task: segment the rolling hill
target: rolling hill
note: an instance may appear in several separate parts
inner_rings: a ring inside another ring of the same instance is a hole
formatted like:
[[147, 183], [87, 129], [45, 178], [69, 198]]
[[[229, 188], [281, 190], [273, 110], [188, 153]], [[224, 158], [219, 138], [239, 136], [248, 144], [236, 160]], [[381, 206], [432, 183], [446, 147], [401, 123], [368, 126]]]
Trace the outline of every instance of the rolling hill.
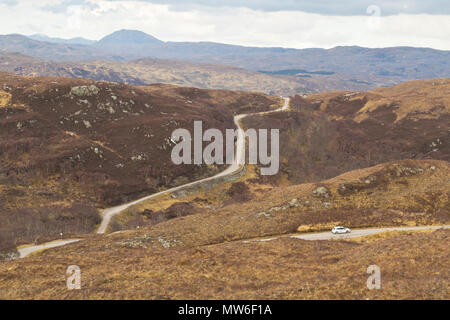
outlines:
[[280, 128], [280, 141], [286, 141], [280, 146], [281, 166], [279, 175], [263, 178], [276, 183], [298, 183], [320, 181], [351, 170], [368, 167], [384, 162], [405, 159], [427, 159], [450, 160], [450, 79], [431, 79], [408, 82], [391, 87], [362, 92], [352, 92], [344, 91], [294, 96], [291, 101], [291, 111], [258, 117], [246, 118], [243, 125], [250, 128]]
[[[363, 170], [353, 171], [324, 182], [320, 186], [329, 190], [328, 198], [313, 192], [319, 185], [308, 184], [277, 188], [254, 196], [252, 200], [169, 220], [150, 227], [113, 233], [107, 236], [90, 236], [77, 243], [39, 253], [24, 260], [11, 261], [0, 264], [0, 298], [69, 299], [272, 299], [388, 299], [414, 299], [424, 296], [439, 299], [448, 299], [448, 230], [387, 233], [359, 240], [335, 241], [307, 241], [286, 236], [298, 230], [324, 230], [337, 223], [345, 223], [351, 227], [382, 225], [448, 224], [450, 220], [448, 209], [448, 185], [443, 184], [449, 177], [450, 169], [447, 161], [408, 160], [385, 164]], [[67, 290], [64, 277], [68, 264], [78, 264], [82, 271], [82, 290]], [[379, 264], [383, 275], [383, 290], [366, 290], [367, 265]], [[339, 190], [341, 185], [359, 187], [342, 194]], [[377, 177], [373, 183], [366, 185], [364, 181], [371, 177]], [[217, 190], [210, 190], [210, 198], [217, 194]], [[331, 203], [329, 208], [324, 207], [324, 202]], [[257, 241], [259, 237], [265, 237], [265, 241]]]
[[169, 160], [173, 142], [169, 139], [174, 128], [192, 129], [194, 120], [202, 120], [204, 128], [212, 127], [222, 130], [234, 127], [232, 114], [238, 112], [270, 109], [278, 105], [281, 99], [261, 94], [179, 87], [166, 85], [132, 86], [109, 82], [97, 82], [81, 79], [24, 77], [0, 72], [0, 197], [1, 233], [0, 246], [4, 248], [25, 241], [33, 241], [42, 236], [54, 236], [62, 232], [91, 232], [99, 221], [98, 208], [116, 205], [165, 188], [217, 173], [221, 167], [202, 165], [192, 167], [188, 165], [175, 165]]
[[[423, 296], [448, 300], [448, 230], [383, 233], [361, 239], [308, 241], [290, 237], [293, 233], [330, 230], [335, 224], [358, 228], [427, 225], [446, 225], [450, 223], [449, 193], [450, 165], [449, 133], [450, 79], [433, 79], [408, 82], [392, 87], [360, 92], [343, 91], [293, 96], [289, 110], [244, 118], [245, 128], [280, 128], [281, 171], [277, 176], [261, 178], [258, 166], [248, 165], [237, 179], [168, 194], [139, 203], [115, 217], [107, 236], [90, 233], [98, 222], [98, 208], [217, 172], [218, 167], [175, 167], [166, 159], [170, 145], [168, 134], [176, 127], [188, 127], [197, 117], [222, 130], [231, 125], [232, 114], [273, 109], [280, 102], [278, 98], [255, 93], [197, 89], [165, 85], [134, 86], [117, 83], [78, 79], [27, 77], [1, 73], [0, 84], [0, 178], [2, 225], [0, 240], [4, 251], [12, 252], [17, 244], [55, 239], [62, 230], [65, 237], [79, 238], [79, 242], [34, 254], [23, 260], [5, 261], [0, 264], [0, 298], [69, 299], [249, 299], [412, 299]], [[378, 264], [383, 270], [383, 290], [366, 290], [367, 265]], [[67, 290], [65, 274], [68, 264], [78, 264], [82, 271], [82, 290]]]
[[269, 75], [229, 66], [215, 64], [197, 63], [173, 60], [153, 59], [143, 59], [127, 62], [105, 61], [69, 62], [52, 62], [15, 53], [0, 53], [0, 71], [14, 73], [27, 76], [50, 76], [80, 78], [85, 78], [100, 81], [112, 81], [140, 85], [145, 84], [162, 83], [203, 88], [233, 90], [256, 91], [272, 94], [283, 95], [289, 95], [301, 92], [319, 91], [319, 87], [325, 87], [333, 82], [301, 83], [291, 79], [285, 79]]

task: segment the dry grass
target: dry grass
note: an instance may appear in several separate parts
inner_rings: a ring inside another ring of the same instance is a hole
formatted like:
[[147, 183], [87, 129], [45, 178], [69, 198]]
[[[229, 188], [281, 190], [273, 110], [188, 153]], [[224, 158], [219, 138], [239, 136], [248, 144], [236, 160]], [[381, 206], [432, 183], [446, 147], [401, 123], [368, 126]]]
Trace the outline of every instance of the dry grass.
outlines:
[[[33, 298], [38, 299], [367, 299], [449, 299], [449, 260], [448, 245], [450, 230], [440, 230], [433, 232], [392, 232], [360, 239], [341, 241], [309, 241], [287, 238], [264, 242], [242, 242], [237, 240], [294, 232], [299, 225], [345, 224], [351, 227], [449, 223], [448, 198], [442, 197], [441, 193], [448, 193], [449, 163], [444, 161], [415, 161], [409, 160], [385, 164], [363, 170], [348, 173], [320, 183], [330, 191], [327, 199], [312, 193], [319, 185], [313, 184], [274, 188], [270, 191], [261, 191], [258, 196], [245, 203], [234, 203], [219, 209], [178, 218], [136, 231], [123, 231], [105, 236], [91, 235], [81, 242], [45, 251], [26, 259], [0, 263], [0, 298], [13, 299]], [[80, 266], [82, 273], [82, 291], [68, 291], [65, 286], [67, 267], [73, 264]], [[370, 291], [366, 288], [367, 267], [373, 264], [380, 266], [382, 273], [382, 289]], [[440, 194], [426, 202], [421, 202], [420, 212], [406, 210], [417, 196], [423, 198], [425, 194]], [[351, 192], [342, 194], [338, 190], [340, 185], [359, 186], [369, 177], [376, 177], [375, 182], [364, 188], [350, 188]], [[300, 199], [301, 206], [269, 212], [269, 208], [282, 207], [294, 197]], [[330, 203], [330, 209], [322, 207], [325, 201]], [[262, 210], [269, 215], [257, 215]]]
[[359, 243], [363, 244], [368, 243], [370, 243], [399, 236], [408, 235], [425, 234], [429, 234], [435, 232], [435, 230], [431, 229], [426, 229], [422, 230], [418, 230], [400, 231], [388, 231], [375, 234], [361, 237], [349, 238], [344, 241], [350, 241]]
[[[248, 166], [245, 175], [237, 180], [173, 197], [168, 195], [139, 204], [116, 218], [115, 223], [121, 228], [129, 226], [132, 219], [142, 216], [144, 210], [165, 211], [175, 205], [185, 203], [195, 206], [198, 212], [135, 230], [124, 231], [103, 236], [89, 235], [81, 242], [41, 252], [27, 259], [0, 263], [0, 298], [81, 299], [101, 298], [168, 299], [203, 299], [218, 298], [241, 299], [419, 299], [449, 299], [449, 231], [385, 233], [364, 238], [341, 241], [307, 241], [285, 238], [273, 241], [245, 243], [239, 240], [292, 233], [297, 230], [310, 231], [328, 230], [335, 225], [345, 225], [352, 228], [448, 224], [450, 220], [450, 163], [442, 160], [402, 160], [351, 171], [321, 182], [290, 185], [287, 177], [281, 176], [279, 187], [257, 180], [257, 168]], [[208, 106], [208, 99], [227, 104], [230, 114], [264, 108], [275, 108], [278, 101], [251, 94], [242, 97], [239, 93], [208, 92], [165, 85], [158, 85], [138, 89], [157, 98], [169, 93], [172, 102], [177, 104], [181, 98], [187, 107], [193, 97]], [[83, 290], [75, 292], [67, 291], [65, 269], [74, 263], [82, 268]], [[366, 287], [366, 267], [372, 264], [380, 265], [382, 272], [382, 291], [369, 291]], [[395, 109], [398, 116], [407, 113], [409, 117], [429, 117], [439, 112], [448, 113], [448, 109], [430, 109], [431, 103], [427, 106], [415, 106], [419, 113], [412, 114], [407, 105]], [[6, 204], [12, 207], [27, 197], [25, 184], [13, 189], [2, 185], [0, 197], [10, 191], [15, 197], [8, 196]], [[38, 176], [29, 185], [35, 188], [42, 186], [51, 190], [58, 187], [59, 175]], [[42, 196], [32, 198], [37, 203], [69, 208], [65, 198], [48, 201]], [[396, 88], [373, 93], [375, 102], [380, 96], [396, 101]], [[5, 158], [4, 164], [26, 167], [29, 159], [25, 153], [20, 156], [21, 163]], [[245, 201], [233, 196], [233, 191], [246, 190]], [[325, 106], [338, 109], [341, 105], [329, 97]], [[95, 146], [102, 147], [104, 139], [94, 138]], [[402, 88], [403, 98], [408, 102], [407, 88]], [[413, 100], [417, 84], [413, 84], [410, 93]], [[360, 105], [342, 104], [352, 110]], [[119, 148], [106, 144], [109, 152]], [[380, 107], [363, 112], [378, 112]], [[305, 135], [314, 136], [314, 131], [307, 131]], [[344, 118], [346, 110], [339, 110]], [[59, 151], [59, 144], [52, 150]]]
[[[318, 184], [305, 184], [293, 186], [269, 188], [253, 192], [253, 197], [250, 201], [239, 203], [232, 203], [221, 208], [205, 210], [198, 214], [173, 219], [132, 233], [126, 232], [112, 236], [119, 242], [123, 242], [124, 246], [140, 246], [144, 247], [161, 246], [157, 238], [162, 238], [171, 241], [173, 246], [192, 247], [238, 240], [297, 232], [298, 227], [311, 231], [320, 231], [334, 225], [345, 225], [351, 228], [381, 227], [419, 225], [438, 225], [448, 223], [450, 219], [448, 183], [450, 176], [449, 163], [444, 161], [416, 161], [408, 160], [380, 165], [374, 167], [345, 174]], [[329, 190], [328, 198], [318, 196], [312, 193], [319, 185], [324, 186]], [[417, 173], [397, 176], [394, 172], [401, 170], [415, 169]], [[288, 206], [292, 199], [298, 199], [300, 205], [296, 207]], [[341, 194], [338, 189], [343, 184], [351, 191]], [[364, 181], [372, 177], [376, 177], [375, 182], [368, 184]]]
[[0, 107], [4, 107], [8, 105], [11, 99], [11, 94], [10, 94], [7, 92], [0, 90]]
[[[175, 185], [209, 176], [220, 171], [219, 167], [181, 165], [177, 166], [170, 161], [171, 144], [168, 138], [175, 128], [191, 128], [195, 120], [201, 119], [205, 126], [222, 129], [233, 128], [232, 114], [244, 111], [262, 111], [276, 108], [281, 102], [280, 98], [256, 93], [219, 91], [180, 87], [171, 85], [129, 86], [123, 84], [64, 78], [36, 78], [0, 73], [3, 88], [0, 92], [0, 179], [1, 188], [0, 201], [1, 230], [3, 234], [0, 238], [0, 251], [18, 244], [39, 241], [40, 236], [57, 235], [61, 232], [92, 232], [99, 218], [97, 208], [104, 208], [128, 202]], [[98, 93], [81, 97], [72, 94], [72, 87], [96, 85]], [[86, 224], [86, 211], [94, 211], [95, 219], [90, 219]], [[9, 239], [7, 245], [4, 237], [7, 232]]]
[[355, 118], [355, 121], [360, 122], [371, 117], [370, 113], [372, 113], [380, 107], [395, 104], [396, 122], [409, 116], [415, 120], [422, 119], [433, 119], [438, 117], [442, 114], [448, 114], [450, 111], [450, 79], [431, 79], [429, 80], [422, 80], [406, 82], [389, 88], [382, 88], [352, 96], [349, 100], [355, 100], [365, 96], [369, 98], [368, 102], [360, 109]]
[[[404, 118], [412, 113], [424, 116], [431, 113], [438, 115], [450, 112], [450, 79], [443, 79], [430, 79], [411, 81], [401, 83], [394, 86], [376, 89], [364, 92], [338, 91], [331, 91], [315, 94], [308, 95], [306, 99], [311, 102], [320, 102], [320, 108], [322, 111], [326, 110], [331, 100], [339, 96], [345, 96], [345, 101], [355, 101], [366, 97], [368, 102], [360, 109], [355, 119], [359, 122], [370, 117], [370, 113], [374, 112], [378, 107], [394, 104], [396, 107], [397, 121]], [[436, 110], [431, 110], [438, 105], [442, 107]]]
[[140, 227], [145, 226], [149, 217], [142, 213], [147, 210], [155, 212], [165, 210], [176, 204], [183, 203], [189, 203], [196, 207], [199, 212], [213, 208], [218, 209], [222, 207], [227, 203], [232, 202], [228, 193], [233, 184], [242, 182], [246, 184], [250, 190], [250, 194], [257, 194], [263, 191], [269, 191], [273, 189], [273, 186], [260, 184], [256, 184], [249, 182], [257, 176], [257, 171], [256, 166], [248, 165], [243, 175], [230, 181], [225, 181], [221, 183], [210, 186], [199, 186], [198, 188], [184, 192], [181, 196], [175, 196], [171, 194], [166, 194], [144, 201], [125, 210], [121, 213], [113, 217], [109, 230], [113, 232], [118, 230], [131, 229], [135, 228], [132, 221], [138, 219], [142, 221]]
[[[189, 249], [129, 248], [113, 248], [99, 240], [71, 245], [47, 251], [24, 260], [0, 263], [0, 299], [227, 299], [449, 299], [449, 263], [448, 244], [450, 231], [442, 230], [437, 232], [391, 235], [375, 242], [361, 243], [346, 241], [308, 241], [287, 238], [266, 242], [236, 242]], [[82, 273], [82, 290], [67, 291], [65, 271], [72, 263], [80, 266]], [[381, 268], [382, 290], [367, 290], [367, 266], [374, 264]]]

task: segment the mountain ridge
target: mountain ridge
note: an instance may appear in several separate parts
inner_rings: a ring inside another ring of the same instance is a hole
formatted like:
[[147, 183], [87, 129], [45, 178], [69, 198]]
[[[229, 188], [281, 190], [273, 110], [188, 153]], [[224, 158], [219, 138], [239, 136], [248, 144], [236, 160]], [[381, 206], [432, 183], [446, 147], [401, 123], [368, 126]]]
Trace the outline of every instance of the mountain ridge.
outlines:
[[[31, 39], [21, 35], [12, 35], [0, 36], [0, 52], [15, 52], [53, 62], [91, 62], [90, 66], [95, 65], [97, 61], [103, 61], [99, 66], [114, 62], [130, 62], [141, 59], [157, 59], [176, 60], [194, 63], [216, 64], [244, 69], [248, 71], [270, 73], [286, 82], [294, 83], [293, 87], [306, 88], [308, 90], [299, 90], [299, 93], [337, 90], [364, 90], [393, 85], [406, 81], [430, 78], [450, 78], [450, 51], [411, 47], [367, 48], [356, 46], [340, 46], [329, 49], [316, 48], [300, 49], [273, 47], [251, 47], [211, 42], [165, 42], [143, 32], [134, 30], [120, 30], [106, 36], [90, 45], [44, 42]], [[147, 83], [155, 80], [153, 74], [134, 72], [135, 66], [131, 66], [133, 70], [124, 79], [139, 79], [139, 83]], [[206, 87], [211, 85], [206, 79], [190, 83], [189, 76], [179, 84]], [[256, 90], [277, 93], [282, 91], [264, 89], [264, 86], [255, 86]], [[83, 66], [81, 76], [92, 73]], [[299, 70], [299, 73], [285, 74], [284, 70]], [[175, 83], [176, 76], [163, 83]], [[238, 90], [238, 86], [230, 87], [220, 87]], [[118, 73], [129, 72], [128, 67]], [[94, 78], [98, 80], [112, 78], [110, 76], [103, 78]], [[254, 73], [250, 77], [258, 77]], [[294, 94], [291, 90], [286, 94]], [[122, 81], [119, 76], [116, 81]]]
[[68, 39], [59, 38], [55, 37], [50, 37], [43, 34], [34, 34], [26, 37], [33, 39], [34, 40], [46, 42], [61, 43], [71, 44], [90, 45], [96, 42], [95, 40], [91, 40], [80, 37], [76, 37]]

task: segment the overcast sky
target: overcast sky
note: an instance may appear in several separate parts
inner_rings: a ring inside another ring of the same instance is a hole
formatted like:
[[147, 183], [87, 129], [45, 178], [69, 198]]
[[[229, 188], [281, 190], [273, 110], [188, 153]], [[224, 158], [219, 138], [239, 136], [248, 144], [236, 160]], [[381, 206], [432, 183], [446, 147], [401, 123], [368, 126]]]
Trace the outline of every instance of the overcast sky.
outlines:
[[38, 33], [55, 37], [68, 38], [80, 36], [89, 39], [98, 39], [119, 29], [134, 29], [143, 31], [165, 41], [210, 41], [242, 45], [263, 46], [276, 46], [297, 48], [318, 47], [328, 48], [341, 45], [358, 45], [367, 47], [410, 46], [428, 47], [450, 50], [450, 0], [307, 0], [167, 0], [38, 0], [0, 0], [0, 34], [19, 33], [28, 35]]

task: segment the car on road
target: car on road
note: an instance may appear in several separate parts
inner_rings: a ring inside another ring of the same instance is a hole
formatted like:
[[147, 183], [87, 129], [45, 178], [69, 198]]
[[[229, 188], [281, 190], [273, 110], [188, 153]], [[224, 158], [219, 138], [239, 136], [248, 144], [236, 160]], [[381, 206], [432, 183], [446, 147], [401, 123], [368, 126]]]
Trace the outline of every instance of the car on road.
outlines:
[[342, 226], [335, 226], [337, 227], [333, 227], [331, 232], [334, 234], [341, 234], [350, 233], [351, 231], [350, 229]]

